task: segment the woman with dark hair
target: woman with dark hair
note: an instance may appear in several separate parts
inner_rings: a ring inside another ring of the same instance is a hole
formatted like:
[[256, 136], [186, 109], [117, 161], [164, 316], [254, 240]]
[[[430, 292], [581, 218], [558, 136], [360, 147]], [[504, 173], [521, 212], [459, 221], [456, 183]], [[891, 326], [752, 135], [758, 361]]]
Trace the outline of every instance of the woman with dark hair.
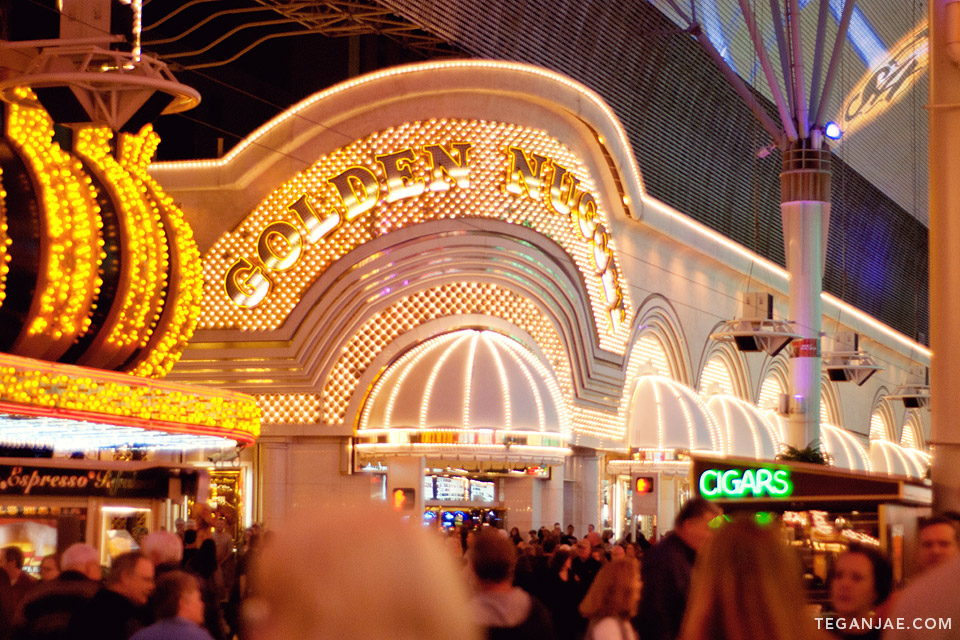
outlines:
[[518, 528], [513, 526], [510, 531], [510, 538], [512, 542], [515, 546], [523, 542], [523, 539]]
[[641, 581], [638, 561], [632, 559], [624, 558], [605, 564], [600, 570], [579, 607], [580, 613], [589, 620], [585, 640], [636, 640], [637, 636], [630, 619], [636, 615], [640, 597]]
[[572, 559], [570, 552], [565, 549], [557, 549], [550, 559], [542, 586], [541, 599], [551, 613], [553, 624], [558, 640], [573, 640], [578, 638], [584, 627], [584, 621], [577, 612], [580, 592], [571, 569]]
[[875, 613], [876, 608], [888, 598], [892, 589], [893, 577], [891, 565], [879, 550], [861, 545], [852, 545], [838, 556], [832, 569], [829, 582], [831, 603], [835, 618], [829, 630], [837, 637], [846, 639], [877, 640], [881, 634], [880, 625]]
[[195, 574], [199, 580], [204, 607], [204, 625], [215, 640], [222, 640], [225, 636], [224, 622], [220, 610], [220, 602], [223, 598], [222, 580], [216, 556], [216, 546], [213, 539], [205, 539], [187, 565], [187, 569]]

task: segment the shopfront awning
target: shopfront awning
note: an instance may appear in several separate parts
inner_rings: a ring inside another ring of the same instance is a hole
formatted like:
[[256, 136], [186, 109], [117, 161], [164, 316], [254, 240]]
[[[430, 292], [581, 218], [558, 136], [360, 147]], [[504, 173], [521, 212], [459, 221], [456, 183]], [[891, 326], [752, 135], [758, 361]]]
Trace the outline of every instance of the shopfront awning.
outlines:
[[645, 375], [640, 377], [630, 400], [628, 420], [629, 445], [632, 450], [641, 449], [702, 451], [719, 453], [723, 451], [723, 440], [720, 428], [716, 420], [696, 391], [665, 377], [654, 375]]
[[530, 351], [518, 342], [497, 332], [471, 329], [454, 331], [431, 339], [408, 351], [390, 365], [374, 384], [362, 411], [357, 431], [357, 449], [362, 454], [425, 455], [450, 459], [482, 459], [559, 465], [570, 451], [567, 445], [570, 432], [559, 388], [552, 372]]
[[781, 452], [781, 440], [778, 428], [766, 418], [758, 408], [750, 403], [734, 396], [723, 394], [714, 394], [707, 399], [707, 406], [717, 420], [724, 442], [724, 451], [729, 455], [772, 460]]
[[874, 472], [923, 479], [930, 465], [930, 455], [916, 449], [908, 448], [887, 440], [875, 439], [870, 442], [869, 454], [872, 467]]

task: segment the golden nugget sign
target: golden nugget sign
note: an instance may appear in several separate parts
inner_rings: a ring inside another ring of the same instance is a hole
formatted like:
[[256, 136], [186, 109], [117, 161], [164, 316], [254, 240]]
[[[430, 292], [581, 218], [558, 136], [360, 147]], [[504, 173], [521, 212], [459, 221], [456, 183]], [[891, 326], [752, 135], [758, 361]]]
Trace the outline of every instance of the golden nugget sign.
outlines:
[[[435, 203], [447, 208], [449, 217], [502, 217], [496, 205], [481, 206], [481, 201], [506, 197], [519, 205], [525, 203], [565, 222], [567, 236], [580, 245], [578, 264], [587, 279], [595, 279], [612, 330], [616, 330], [625, 317], [625, 305], [611, 246], [610, 234], [600, 219], [596, 197], [570, 167], [536, 149], [510, 144], [505, 147], [490, 146], [491, 136], [474, 136], [474, 141], [439, 142], [420, 146], [405, 146], [370, 156], [367, 162], [355, 164], [332, 175], [320, 175], [313, 179], [314, 188], [292, 193], [283, 204], [286, 219], [266, 219], [257, 233], [256, 243], [232, 262], [225, 272], [223, 283], [227, 296], [239, 310], [252, 309], [269, 299], [285, 273], [297, 270], [310, 253], [328, 244], [356, 246], [367, 239], [350, 230], [351, 224], [373, 226], [372, 215], [382, 220], [377, 228], [387, 230], [419, 221], [416, 217], [389, 213], [422, 199], [432, 198], [431, 205], [417, 208], [433, 211]], [[544, 230], [534, 221], [544, 219], [533, 215], [522, 222], [552, 236], [553, 222], [545, 221]], [[460, 205], [466, 198], [470, 206]]]

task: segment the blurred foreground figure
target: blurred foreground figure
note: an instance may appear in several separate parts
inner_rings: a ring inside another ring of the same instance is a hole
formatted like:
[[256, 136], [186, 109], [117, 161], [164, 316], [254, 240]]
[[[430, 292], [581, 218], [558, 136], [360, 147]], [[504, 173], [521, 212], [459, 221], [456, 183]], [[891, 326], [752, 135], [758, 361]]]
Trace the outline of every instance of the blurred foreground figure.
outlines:
[[828, 628], [833, 635], [840, 638], [857, 638], [861, 640], [879, 640], [882, 621], [876, 612], [891, 594], [893, 581], [892, 567], [884, 555], [878, 550], [871, 547], [853, 544], [836, 558], [829, 581], [831, 604], [835, 616]]
[[[292, 518], [288, 527], [276, 531], [276, 535], [265, 545], [253, 568], [251, 595], [243, 605], [242, 639], [249, 640], [367, 640], [378, 637], [394, 640], [441, 640], [455, 635], [460, 640], [478, 640], [479, 635], [470, 615], [462, 575], [439, 540], [431, 538], [414, 523], [402, 522], [397, 514], [372, 504], [366, 508], [331, 506]], [[330, 531], [350, 536], [350, 544], [334, 544], [327, 538]]]
[[699, 497], [688, 500], [676, 515], [674, 529], [657, 544], [644, 553], [642, 564], [642, 592], [638, 615], [634, 622], [641, 640], [673, 640], [678, 636], [686, 605], [692, 569], [697, 556], [709, 541], [715, 531], [709, 526], [712, 520], [723, 513], [717, 505]]
[[891, 615], [892, 620], [903, 619], [905, 628], [885, 630], [883, 634], [883, 640], [954, 640], [960, 633], [956, 627], [960, 621], [960, 581], [956, 578], [960, 572], [960, 556], [955, 556], [947, 562], [924, 573], [902, 592], [894, 605]]
[[801, 581], [801, 568], [798, 557], [781, 539], [775, 526], [759, 526], [752, 520], [743, 519], [724, 525], [697, 559], [692, 578], [688, 604], [680, 636], [682, 640], [797, 640], [824, 639], [828, 637], [825, 632], [818, 631], [814, 620], [808, 609], [806, 597]]
[[157, 622], [136, 632], [130, 640], [212, 640], [212, 637], [204, 627], [204, 605], [201, 595], [199, 582], [195, 576], [180, 570], [173, 570], [165, 573], [156, 581], [156, 591], [154, 595]]

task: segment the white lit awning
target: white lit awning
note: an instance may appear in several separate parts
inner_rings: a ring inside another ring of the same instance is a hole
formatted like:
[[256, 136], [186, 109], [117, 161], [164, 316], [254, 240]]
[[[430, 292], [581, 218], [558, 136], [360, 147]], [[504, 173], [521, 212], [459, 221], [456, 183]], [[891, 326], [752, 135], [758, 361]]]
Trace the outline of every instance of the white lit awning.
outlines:
[[922, 451], [905, 447], [890, 441], [882, 439], [873, 439], [870, 444], [870, 461], [875, 472], [917, 478], [923, 478], [930, 464], [930, 456]]
[[723, 449], [723, 441], [717, 421], [696, 392], [686, 386], [661, 376], [653, 375], [643, 375], [639, 379], [630, 401], [628, 423], [629, 443], [630, 449], [674, 449], [721, 453]]
[[551, 371], [531, 352], [518, 342], [493, 331], [459, 330], [433, 338], [405, 353], [384, 372], [376, 382], [362, 411], [357, 433], [360, 453], [433, 455], [441, 454], [446, 458], [506, 459], [543, 464], [559, 464], [568, 453], [569, 429], [559, 387]]
[[833, 466], [854, 470], [873, 471], [872, 466], [866, 449], [854, 434], [839, 427], [826, 423], [821, 423], [820, 427], [822, 444], [825, 451], [833, 460]]
[[[863, 443], [852, 433], [829, 423], [820, 422], [820, 438], [821, 452], [830, 457], [833, 466], [840, 468], [853, 470], [872, 471], [871, 459]], [[769, 410], [764, 414], [771, 423], [776, 425], [782, 437], [786, 434], [786, 420], [774, 410]]]
[[706, 404], [718, 423], [723, 439], [725, 453], [729, 455], [772, 460], [781, 452], [781, 439], [778, 427], [771, 423], [756, 406], [737, 397], [725, 394], [714, 394], [709, 397]]

